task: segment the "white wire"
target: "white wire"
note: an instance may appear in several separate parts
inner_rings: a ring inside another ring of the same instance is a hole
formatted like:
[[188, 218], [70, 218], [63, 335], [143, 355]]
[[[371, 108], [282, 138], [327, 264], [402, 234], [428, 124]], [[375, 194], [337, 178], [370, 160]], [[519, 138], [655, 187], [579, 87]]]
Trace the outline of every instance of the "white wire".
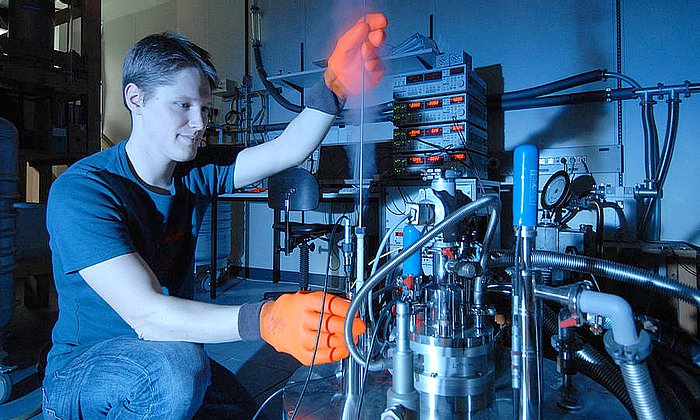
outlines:
[[[370, 278], [375, 273], [383, 250], [390, 238], [393, 232], [406, 220], [410, 217], [410, 212], [401, 218], [384, 236], [377, 250], [370, 274]], [[372, 291], [370, 290], [368, 298], [368, 310], [370, 321], [374, 323], [372, 300], [373, 300]]]

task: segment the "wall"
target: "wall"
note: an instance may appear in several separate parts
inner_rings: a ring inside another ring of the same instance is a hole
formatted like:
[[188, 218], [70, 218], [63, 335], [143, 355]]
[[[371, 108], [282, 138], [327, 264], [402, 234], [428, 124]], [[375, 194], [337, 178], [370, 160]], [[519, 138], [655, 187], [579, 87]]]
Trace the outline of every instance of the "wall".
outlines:
[[[387, 45], [395, 45], [415, 32], [429, 34], [429, 14], [434, 15], [434, 38], [442, 50], [464, 49], [472, 55], [475, 67], [501, 65], [505, 91], [522, 89], [597, 68], [616, 70], [615, 19], [615, 1], [473, 1], [445, 0], [428, 2], [411, 0], [399, 1], [366, 1], [368, 10], [380, 10], [388, 16]], [[694, 19], [700, 15], [700, 4], [692, 1], [646, 2], [638, 0], [622, 1], [622, 52], [623, 72], [634, 78], [644, 86], [654, 86], [658, 83], [674, 84], [700, 80], [700, 57], [692, 53], [700, 33]], [[327, 56], [332, 48], [332, 39], [361, 15], [362, 2], [304, 0], [298, 1], [259, 0], [264, 16], [263, 52], [269, 73], [299, 71], [299, 43], [303, 42], [305, 49], [305, 68], [311, 68], [313, 60]], [[505, 149], [511, 150], [520, 143], [529, 142], [537, 144], [540, 148], [579, 145], [609, 145], [617, 143], [616, 104], [590, 104], [577, 106], [507, 112], [505, 116]], [[683, 100], [677, 146], [662, 202], [662, 238], [700, 243], [700, 215], [688, 210], [700, 206], [700, 196], [692, 182], [700, 175], [700, 169], [692, 162], [699, 157], [693, 144], [700, 134], [700, 121], [692, 117], [700, 111], [700, 95]], [[626, 101], [623, 106], [624, 186], [633, 186], [644, 178], [643, 154], [643, 135], [638, 101]], [[665, 102], [656, 107], [657, 123], [662, 137], [665, 129]], [[590, 89], [601, 89], [616, 84], [612, 82], [590, 85]], [[615, 177], [603, 178], [598, 182], [617, 183]], [[282, 111], [277, 117], [283, 119], [287, 113]]]
[[[121, 72], [123, 60], [130, 47], [140, 39], [150, 34], [172, 30], [181, 33], [209, 51], [222, 79], [228, 78], [239, 79], [244, 74], [243, 57], [243, 2], [233, 2], [222, 0], [103, 0], [102, 5], [103, 27], [103, 72], [104, 134], [114, 143], [126, 139], [130, 131], [130, 118], [122, 99]], [[220, 101], [214, 104], [221, 107]]]
[[[615, 29], [615, 2], [602, 0], [578, 1], [545, 0], [535, 1], [390, 0], [366, 1], [367, 9], [385, 12], [391, 23], [387, 31], [387, 46], [396, 45], [417, 31], [428, 36], [430, 14], [434, 15], [434, 38], [442, 50], [464, 49], [473, 56], [475, 67], [501, 66], [505, 91], [521, 89], [597, 68], [616, 69]], [[132, 7], [136, 12], [112, 18], [105, 16], [105, 132], [114, 139], [124, 138], [128, 133], [128, 119], [115, 83], [124, 53], [132, 43], [147, 33], [175, 28], [209, 48], [223, 77], [240, 81], [243, 74], [243, 2], [207, 1], [196, 2], [164, 1], [138, 2], [134, 0], [121, 2], [120, 11]], [[700, 56], [692, 53], [700, 36], [700, 28], [695, 21], [700, 14], [700, 3], [689, 0], [654, 2], [622, 0], [623, 72], [636, 79], [644, 86], [700, 81]], [[338, 34], [359, 18], [363, 1], [258, 0], [263, 16], [263, 56], [268, 74], [300, 71], [300, 43], [304, 43], [304, 69], [313, 68], [312, 61], [328, 56]], [[510, 150], [520, 143], [532, 142], [541, 147], [576, 145], [608, 145], [617, 143], [616, 104], [593, 104], [558, 108], [507, 112], [505, 116], [505, 148]], [[700, 170], [694, 161], [700, 156], [693, 144], [700, 135], [700, 120], [692, 116], [700, 114], [700, 94], [682, 101], [678, 144], [666, 185], [663, 206], [662, 238], [700, 243], [700, 214], [689, 209], [700, 208], [700, 195], [693, 181], [700, 176]], [[624, 185], [630, 186], [642, 181], [644, 175], [642, 130], [638, 102], [624, 102]], [[253, 233], [249, 248], [256, 250], [249, 259], [252, 267], [270, 268], [269, 244], [271, 217], [264, 204], [253, 204], [248, 215], [250, 226], [263, 226]], [[271, 113], [271, 122], [287, 121], [294, 115], [275, 106]], [[662, 102], [657, 108], [658, 126], [662, 136], [665, 126], [665, 106]], [[388, 100], [390, 93], [386, 83], [368, 101]], [[326, 259], [317, 251], [312, 257], [312, 267], [323, 267]], [[296, 254], [283, 260], [283, 269], [296, 269]], [[287, 87], [283, 94], [298, 104], [299, 96]], [[616, 84], [609, 82], [590, 86], [596, 90]], [[105, 11], [115, 1], [103, 1]], [[262, 86], [254, 74], [255, 88]], [[616, 178], [601, 181], [615, 183]]]

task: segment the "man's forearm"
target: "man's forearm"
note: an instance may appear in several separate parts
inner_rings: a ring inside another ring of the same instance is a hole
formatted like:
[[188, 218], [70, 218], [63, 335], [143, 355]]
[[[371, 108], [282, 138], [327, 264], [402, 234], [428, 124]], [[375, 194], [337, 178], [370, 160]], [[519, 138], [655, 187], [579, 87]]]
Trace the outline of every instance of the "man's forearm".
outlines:
[[287, 156], [288, 160], [286, 168], [302, 163], [320, 144], [327, 134], [336, 116], [324, 112], [309, 108], [305, 108], [294, 120], [292, 120], [284, 132], [274, 141], [280, 141], [274, 146], [282, 156]]
[[[259, 325], [258, 314], [251, 314], [257, 310], [254, 306], [222, 305], [200, 302], [169, 296], [159, 296], [152, 300], [151, 311], [136, 320], [132, 320], [132, 327], [141, 339], [155, 341], [184, 341], [202, 343], [216, 343], [259, 338]], [[240, 317], [247, 318], [246, 322], [256, 324], [238, 327]]]
[[305, 108], [297, 117], [293, 119], [283, 133], [276, 139], [242, 151], [237, 155], [234, 177], [235, 188], [239, 188], [263, 179], [302, 162], [315, 150], [325, 137], [336, 116], [315, 109]]

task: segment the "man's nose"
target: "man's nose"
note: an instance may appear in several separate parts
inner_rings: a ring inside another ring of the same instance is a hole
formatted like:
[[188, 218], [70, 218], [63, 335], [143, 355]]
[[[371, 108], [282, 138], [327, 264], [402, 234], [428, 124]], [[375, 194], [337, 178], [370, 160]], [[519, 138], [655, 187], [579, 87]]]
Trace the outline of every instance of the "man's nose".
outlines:
[[207, 118], [205, 112], [193, 111], [190, 114], [189, 122], [189, 126], [194, 129], [199, 131], [203, 129], [207, 123]]

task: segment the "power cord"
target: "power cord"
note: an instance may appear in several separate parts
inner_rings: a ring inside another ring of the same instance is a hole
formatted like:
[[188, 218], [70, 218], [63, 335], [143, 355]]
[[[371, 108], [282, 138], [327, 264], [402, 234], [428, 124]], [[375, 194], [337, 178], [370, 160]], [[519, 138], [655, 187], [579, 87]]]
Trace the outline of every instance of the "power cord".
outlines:
[[[330, 251], [328, 255], [324, 281], [322, 303], [321, 309], [319, 317], [319, 321], [315, 343], [309, 370], [298, 400], [291, 415], [290, 420], [294, 419], [297, 413], [309, 384], [315, 363], [315, 358], [316, 356], [322, 328], [323, 324], [323, 317], [325, 310], [325, 303], [327, 294], [330, 263]], [[344, 215], [338, 218], [333, 226], [330, 236], [333, 237], [342, 220], [348, 217]]]
[[[275, 397], [279, 395], [283, 392], [296, 386], [297, 386], [303, 383], [301, 381], [288, 384], [279, 389], [269, 396], [261, 405], [258, 409], [255, 414], [252, 418], [252, 420], [256, 420], [262, 413], [264, 409], [270, 402]], [[310, 379], [309, 383], [315, 383], [324, 381], [332, 379], [337, 376], [333, 375], [332, 376], [328, 376], [311, 380]]]
[[366, 360], [362, 383], [359, 392], [358, 402], [357, 415], [356, 419], [359, 420], [361, 415], [361, 411], [363, 400], [367, 379], [369, 372], [369, 366], [379, 328], [383, 321], [383, 318], [387, 316], [394, 302], [391, 302], [383, 308], [373, 330], [370, 344]]
[[[466, 139], [464, 135], [461, 131], [457, 130], [458, 136], [464, 147], [466, 156], [470, 160], [478, 186], [482, 194], [486, 194], [485, 188], [480, 176], [478, 173], [478, 169], [476, 163], [471, 155], [470, 151], [468, 148]], [[455, 125], [458, 123], [454, 115], [452, 118]]]

